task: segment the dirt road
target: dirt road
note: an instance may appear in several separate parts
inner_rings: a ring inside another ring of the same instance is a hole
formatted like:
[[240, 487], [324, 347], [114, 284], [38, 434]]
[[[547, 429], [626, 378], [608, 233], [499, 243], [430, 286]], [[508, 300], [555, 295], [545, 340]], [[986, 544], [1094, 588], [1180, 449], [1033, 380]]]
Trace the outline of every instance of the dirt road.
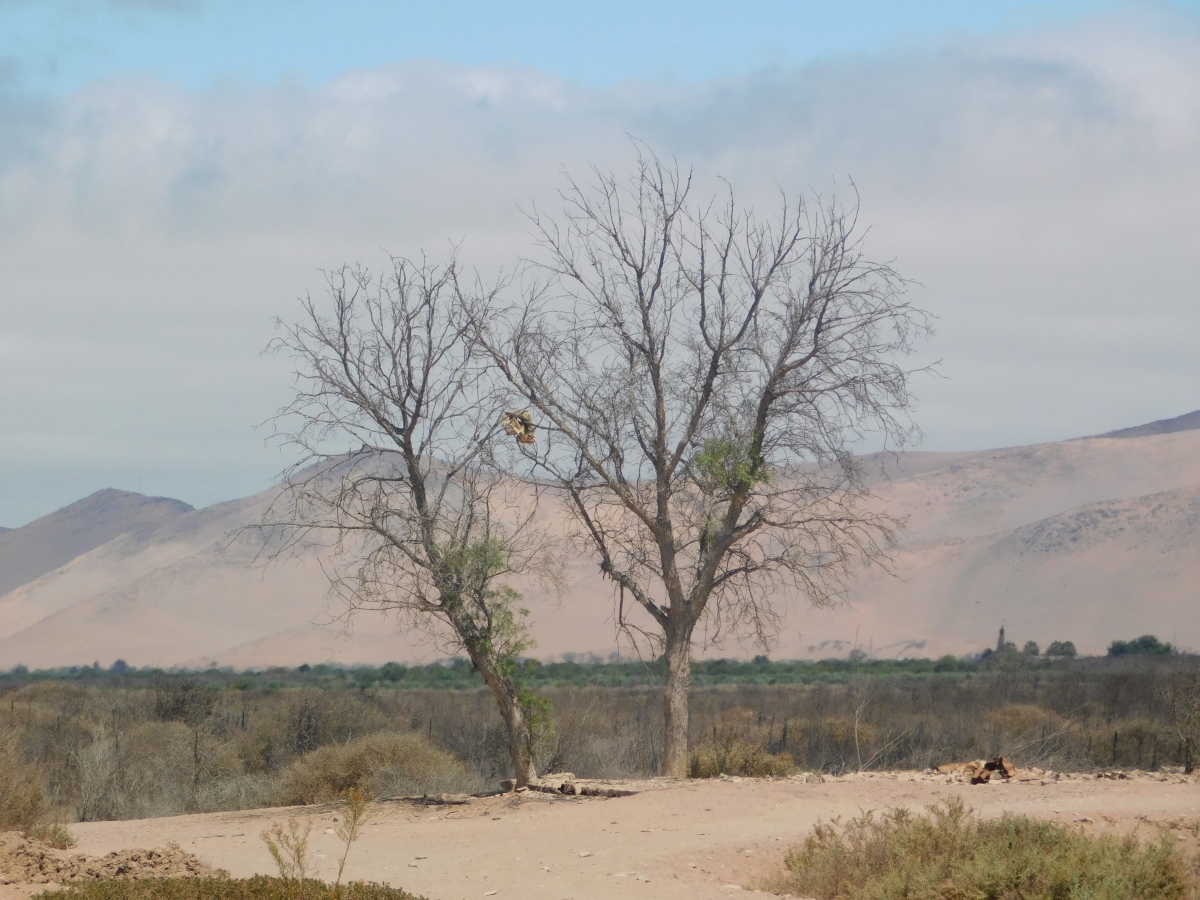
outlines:
[[[477, 900], [488, 897], [530, 900], [610, 900], [614, 898], [717, 898], [735, 895], [767, 897], [752, 891], [780, 870], [785, 848], [801, 840], [816, 822], [892, 806], [919, 808], [947, 796], [959, 796], [988, 817], [1010, 811], [1081, 825], [1093, 831], [1142, 829], [1148, 836], [1168, 827], [1184, 847], [1194, 850], [1200, 822], [1200, 781], [1179, 778], [1114, 780], [1084, 778], [1044, 783], [1038, 781], [969, 786], [909, 772], [832, 779], [825, 782], [741, 780], [643, 784], [640, 794], [617, 798], [566, 798], [533, 793], [489, 797], [458, 805], [425, 804], [415, 801], [381, 801], [349, 859], [347, 877], [390, 883], [434, 900]], [[237, 876], [275, 872], [259, 833], [290, 815], [313, 819], [312, 847], [319, 877], [333, 880], [339, 855], [331, 807], [306, 807], [74, 825], [80, 852], [95, 855], [126, 848], [160, 846], [170, 841]], [[0, 887], [0, 900], [28, 896], [30, 890]]]

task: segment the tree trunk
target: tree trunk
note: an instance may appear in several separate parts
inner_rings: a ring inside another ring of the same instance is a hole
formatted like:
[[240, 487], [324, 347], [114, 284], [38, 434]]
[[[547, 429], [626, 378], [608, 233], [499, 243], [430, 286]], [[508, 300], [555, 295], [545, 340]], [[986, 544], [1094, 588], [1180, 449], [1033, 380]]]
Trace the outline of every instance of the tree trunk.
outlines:
[[512, 679], [498, 671], [486, 658], [472, 656], [472, 661], [485, 680], [492, 692], [507, 727], [512, 767], [516, 786], [522, 787], [539, 780], [531, 751], [531, 736], [528, 722], [520, 705], [518, 688]]
[[687, 778], [689, 759], [688, 754], [691, 627], [677, 627], [672, 621], [666, 632], [665, 660], [667, 671], [665, 697], [665, 730], [663, 776], [681, 778]]

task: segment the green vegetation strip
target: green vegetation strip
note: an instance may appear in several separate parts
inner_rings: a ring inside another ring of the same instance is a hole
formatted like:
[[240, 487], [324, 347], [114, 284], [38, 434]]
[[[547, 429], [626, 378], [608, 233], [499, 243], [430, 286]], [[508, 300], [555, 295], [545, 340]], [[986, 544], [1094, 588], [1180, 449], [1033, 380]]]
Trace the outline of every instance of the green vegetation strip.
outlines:
[[[465, 659], [457, 658], [441, 663], [411, 666], [393, 662], [377, 667], [346, 668], [329, 665], [307, 665], [291, 668], [280, 667], [242, 672], [218, 669], [167, 672], [150, 668], [82, 666], [32, 671], [20, 668], [0, 673], [0, 689], [47, 681], [65, 681], [87, 686], [125, 687], [152, 686], [166, 678], [190, 677], [202, 685], [243, 691], [310, 687], [335, 688], [474, 689], [484, 686], [481, 678]], [[691, 681], [696, 686], [802, 684], [840, 684], [856, 676], [971, 674], [996, 668], [977, 661], [946, 656], [942, 659], [774, 661], [762, 656], [749, 662], [724, 659], [695, 661]], [[598, 687], [660, 687], [665, 681], [665, 669], [660, 660], [611, 662], [542, 662], [527, 660], [521, 663], [521, 680], [531, 688], [559, 686]], [[1013, 662], [1024, 668], [1061, 669], [1070, 662], [1042, 659], [1020, 659]]]
[[[699, 686], [801, 684], [805, 685], [842, 684], [852, 677], [963, 675], [1001, 671], [1085, 671], [1116, 659], [1134, 657], [1167, 657], [1178, 651], [1150, 634], [1128, 641], [1114, 641], [1106, 658], [1078, 658], [1073, 642], [1054, 641], [1042, 657], [1035, 642], [1028, 642], [1023, 652], [1012, 645], [961, 658], [949, 655], [939, 658], [871, 659], [858, 652], [845, 659], [773, 661], [763, 654], [749, 661], [714, 659], [693, 662], [691, 684]], [[270, 668], [237, 672], [231, 669], [173, 670], [169, 673], [154, 667], [136, 668], [119, 659], [107, 669], [96, 664], [30, 671], [22, 664], [0, 674], [0, 690], [43, 681], [70, 681], [89, 686], [132, 687], [142, 683], [160, 683], [164, 677], [189, 676], [199, 684], [241, 691], [307, 687], [338, 688], [476, 689], [484, 685], [481, 677], [465, 658], [456, 658], [414, 667], [391, 661], [379, 667], [346, 667], [325, 664]], [[529, 688], [560, 687], [658, 687], [665, 683], [665, 666], [662, 660], [604, 662], [594, 656], [586, 661], [542, 662], [530, 659], [519, 661], [519, 679]]]
[[1088, 836], [1079, 829], [1010, 814], [996, 820], [982, 821], [958, 799], [928, 807], [926, 816], [916, 816], [904, 809], [891, 810], [877, 817], [871, 812], [844, 825], [821, 825], [786, 858], [790, 874], [779, 889], [795, 895], [830, 900], [1085, 900], [1184, 900], [1196, 897], [1194, 869], [1167, 837], [1144, 845], [1134, 837]]
[[131, 880], [119, 879], [82, 882], [36, 895], [41, 900], [425, 900], [402, 890], [375, 883], [355, 882], [337, 887], [313, 880], [307, 880], [302, 884], [276, 877], [257, 876], [247, 879], [200, 878]]

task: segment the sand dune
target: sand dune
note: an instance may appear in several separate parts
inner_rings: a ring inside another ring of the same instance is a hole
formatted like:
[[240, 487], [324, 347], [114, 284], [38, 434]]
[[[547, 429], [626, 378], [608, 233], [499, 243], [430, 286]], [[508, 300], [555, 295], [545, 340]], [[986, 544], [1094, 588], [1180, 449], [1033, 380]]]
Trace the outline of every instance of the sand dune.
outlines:
[[816, 639], [847, 638], [836, 630], [852, 623], [861, 643], [883, 653], [900, 642], [921, 643], [923, 654], [962, 653], [964, 647], [982, 648], [994, 642], [998, 624], [1005, 624], [1011, 640], [1073, 640], [1083, 652], [1101, 652], [1113, 638], [1152, 633], [1185, 646], [1200, 646], [1200, 631], [1195, 616], [1200, 594], [1200, 487], [1196, 486], [1146, 497], [1092, 504], [991, 536], [910, 541], [897, 552], [893, 577], [875, 572], [854, 586], [850, 604], [842, 609], [801, 614], [809, 640], [790, 642], [798, 650], [807, 650]]
[[[962, 654], [991, 644], [1002, 621], [1013, 640], [1073, 640], [1082, 651], [1100, 652], [1112, 639], [1150, 632], [1186, 646], [1200, 646], [1196, 609], [1200, 582], [1200, 430], [1156, 427], [1146, 433], [968, 453], [912, 453], [867, 459], [879, 504], [909, 523], [888, 572], [863, 572], [842, 607], [814, 611], [802, 597], [778, 597], [789, 617], [771, 652], [779, 658], [843, 655], [856, 645], [882, 656]], [[256, 538], [229, 539], [238, 528], [256, 520], [273, 491], [199, 510], [174, 501], [106, 491], [0, 537], [0, 580], [15, 585], [0, 597], [0, 667], [110, 663], [119, 657], [134, 665], [230, 665], [241, 667], [328, 661], [359, 663], [432, 660], [446, 653], [445, 644], [400, 630], [382, 614], [359, 614], [346, 623], [341, 606], [326, 599], [327, 583], [318, 554], [267, 567], [255, 566]], [[606, 656], [617, 649], [613, 592], [587, 557], [570, 561], [571, 587], [563, 597], [529, 595], [538, 655], [553, 658], [569, 652]], [[739, 656], [762, 651], [728, 638], [720, 645], [697, 644], [699, 654]]]
[[0, 529], [0, 596], [125, 533], [147, 533], [192, 510], [189, 505], [173, 499], [143, 496], [135, 493], [105, 489], [18, 529]]

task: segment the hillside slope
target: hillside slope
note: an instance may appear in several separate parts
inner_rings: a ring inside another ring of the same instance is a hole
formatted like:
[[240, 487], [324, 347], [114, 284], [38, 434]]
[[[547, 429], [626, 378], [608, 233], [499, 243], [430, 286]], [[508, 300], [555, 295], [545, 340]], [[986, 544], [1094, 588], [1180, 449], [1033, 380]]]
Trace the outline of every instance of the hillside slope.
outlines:
[[[1005, 624], [1009, 639], [1038, 641], [1073, 640], [1083, 652], [1100, 652], [1114, 638], [1153, 633], [1184, 646], [1200, 647], [1200, 633], [1195, 612], [1200, 602], [1200, 484], [1152, 495], [1091, 504], [993, 535], [968, 538], [951, 537], [906, 542], [897, 552], [891, 576], [875, 572], [855, 584], [848, 608], [801, 614], [813, 639], [852, 641], [853, 637], [837, 631], [853, 621], [860, 644], [884, 655], [960, 653], [994, 644], [997, 626]], [[813, 640], [794, 644], [805, 656], [813, 653]]]
[[[1151, 632], [1185, 646], [1200, 647], [1200, 447], [1200, 430], [1190, 429], [1131, 437], [1096, 438], [972, 453], [913, 453], [867, 461], [882, 470], [873, 483], [879, 504], [909, 522], [888, 572], [863, 572], [843, 606], [815, 611], [801, 597], [779, 598], [789, 615], [772, 653], [779, 658], [844, 654], [856, 644], [882, 655], [962, 654], [992, 644], [1001, 621], [1013, 640], [1073, 640], [1082, 651], [1101, 651], [1111, 639]], [[327, 603], [322, 560], [314, 553], [286, 565], [255, 567], [256, 538], [227, 536], [256, 519], [273, 494], [269, 492], [196, 511], [170, 501], [121, 499], [144, 519], [103, 515], [104, 504], [95, 504], [97, 527], [79, 545], [91, 548], [0, 597], [0, 668], [78, 664], [122, 658], [134, 665], [218, 664], [245, 667], [327, 661], [432, 660], [445, 652], [445, 644], [396, 631], [394, 623], [379, 613], [336, 622], [343, 610]], [[571, 586], [562, 598], [528, 592], [539, 656], [552, 657], [568, 652], [606, 656], [616, 650], [614, 593], [585, 554], [570, 560]], [[697, 654], [744, 655], [761, 650], [731, 641], [709, 647], [700, 636]], [[138, 523], [101, 543], [98, 538], [121, 521]], [[541, 514], [553, 521], [564, 513], [550, 502]]]
[[1110, 431], [1098, 437], [1123, 438], [1139, 437], [1157, 434], [1175, 433], [1181, 431], [1200, 429], [1200, 409], [1193, 412], [1176, 417], [1156, 421], [1142, 425]]
[[125, 533], [146, 533], [162, 526], [193, 509], [188, 504], [168, 498], [152, 497], [107, 488], [20, 528], [0, 530], [0, 596]]

